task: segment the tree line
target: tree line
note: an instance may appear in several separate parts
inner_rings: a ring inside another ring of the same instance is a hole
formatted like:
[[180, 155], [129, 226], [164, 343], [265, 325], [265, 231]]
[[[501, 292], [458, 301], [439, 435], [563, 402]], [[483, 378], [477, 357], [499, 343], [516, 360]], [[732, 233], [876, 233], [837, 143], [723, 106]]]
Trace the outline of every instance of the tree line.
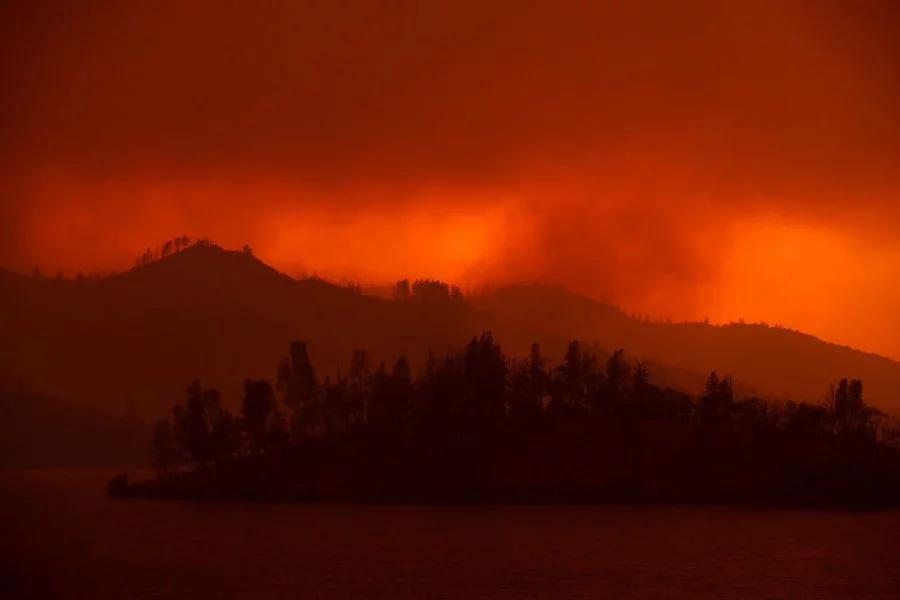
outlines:
[[648, 369], [641, 362], [631, 365], [620, 348], [606, 357], [572, 340], [560, 364], [552, 366], [535, 343], [526, 358], [508, 358], [490, 333], [482, 333], [462, 348], [439, 357], [430, 351], [420, 372], [414, 377], [406, 356], [401, 356], [390, 366], [383, 362], [375, 367], [364, 350], [354, 351], [346, 373], [319, 381], [304, 342], [295, 342], [277, 366], [275, 384], [267, 380], [245, 380], [238, 416], [225, 409], [220, 393], [195, 381], [186, 388], [185, 398], [173, 408], [171, 417], [157, 422], [152, 442], [153, 464], [160, 477], [190, 466], [219, 465], [243, 456], [278, 453], [311, 440], [373, 432], [388, 436], [414, 431], [457, 436], [489, 436], [500, 429], [520, 430], [563, 423], [585, 428], [600, 421], [679, 423], [687, 427], [738, 429], [744, 432], [776, 432], [812, 443], [828, 438], [848, 439], [864, 443], [899, 444], [900, 430], [881, 412], [864, 404], [862, 381], [844, 379], [819, 403], [777, 404], [756, 397], [736, 399], [732, 379], [712, 371], [699, 397], [653, 384]]
[[450, 300], [460, 302], [464, 299], [462, 289], [456, 285], [452, 285], [442, 281], [434, 279], [416, 279], [411, 284], [409, 279], [403, 279], [396, 282], [392, 289], [392, 297], [396, 300], [404, 301], [413, 298], [418, 298], [426, 300]]
[[[147, 247], [135, 260], [135, 266], [138, 267], [146, 265], [181, 251], [195, 245], [200, 245], [211, 246], [213, 242], [208, 238], [201, 238], [193, 241], [190, 236], [185, 235], [181, 235], [165, 241], [156, 248]], [[248, 246], [244, 245], [243, 251], [247, 253], [251, 252]]]

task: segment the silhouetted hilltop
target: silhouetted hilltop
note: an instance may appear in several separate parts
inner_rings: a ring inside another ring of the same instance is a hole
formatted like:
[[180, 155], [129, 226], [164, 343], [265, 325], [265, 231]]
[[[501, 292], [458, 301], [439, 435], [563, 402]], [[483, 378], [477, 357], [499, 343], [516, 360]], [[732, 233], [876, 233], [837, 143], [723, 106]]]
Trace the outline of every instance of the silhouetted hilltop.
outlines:
[[752, 325], [716, 327], [710, 325], [653, 323], [630, 317], [614, 307], [554, 286], [517, 284], [461, 300], [435, 282], [424, 285], [417, 296], [409, 286], [402, 301], [362, 295], [357, 288], [335, 285], [316, 278], [298, 280], [279, 273], [248, 252], [230, 251], [202, 242], [157, 260], [147, 260], [130, 271], [100, 279], [68, 280], [0, 272], [0, 374], [26, 377], [48, 392], [84, 404], [117, 411], [130, 400], [146, 415], [163, 414], [171, 398], [179, 396], [186, 381], [197, 378], [233, 397], [245, 377], [272, 379], [272, 368], [292, 340], [302, 339], [317, 349], [315, 366], [321, 374], [334, 376], [345, 367], [354, 349], [366, 348], [375, 364], [406, 353], [415, 371], [430, 348], [440, 356], [449, 346], [461, 348], [475, 332], [493, 331], [512, 355], [526, 355], [532, 342], [538, 342], [550, 361], [561, 361], [570, 339], [584, 340], [602, 360], [615, 348], [624, 348], [630, 360], [643, 360], [659, 384], [698, 393], [711, 369], [734, 376], [739, 395], [764, 394], [810, 401], [820, 397], [838, 376], [865, 379], [869, 402], [889, 412], [898, 409], [892, 393], [900, 387], [900, 364], [888, 359], [829, 344], [797, 332]]
[[150, 453], [147, 448], [151, 438], [151, 427], [135, 415], [118, 416], [92, 408], [73, 405], [62, 400], [26, 389], [12, 387], [3, 383], [0, 387], [0, 408], [4, 417], [0, 422], [0, 467], [50, 468], [55, 467], [144, 467], [150, 464]]
[[180, 394], [185, 382], [197, 377], [226, 391], [238, 390], [244, 376], [272, 378], [274, 365], [292, 339], [307, 339], [319, 349], [317, 367], [323, 374], [336, 373], [355, 348], [367, 347], [375, 359], [392, 357], [404, 352], [423, 357], [430, 347], [442, 352], [449, 342], [464, 343], [475, 326], [474, 312], [462, 302], [393, 302], [361, 295], [355, 290], [314, 279], [296, 280], [279, 273], [248, 254], [201, 244], [103, 280], [82, 282], [15, 276], [0, 295], [0, 343], [8, 355], [0, 373], [26, 377], [48, 391], [84, 403], [116, 410], [129, 400], [147, 414], [162, 414], [171, 398]]

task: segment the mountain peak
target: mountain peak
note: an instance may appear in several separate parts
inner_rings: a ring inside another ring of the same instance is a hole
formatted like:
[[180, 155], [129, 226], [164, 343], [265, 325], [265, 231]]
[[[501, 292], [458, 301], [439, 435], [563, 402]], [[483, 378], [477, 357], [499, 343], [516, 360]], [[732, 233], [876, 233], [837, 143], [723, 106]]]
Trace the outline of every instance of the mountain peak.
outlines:
[[145, 278], [169, 280], [182, 278], [187, 281], [204, 282], [212, 282], [224, 280], [236, 281], [240, 280], [248, 284], [264, 279], [274, 280], [288, 277], [246, 251], [227, 250], [218, 245], [204, 242], [199, 242], [189, 247], [159, 258], [151, 260], [113, 278], [132, 281]]
[[194, 376], [225, 390], [236, 390], [244, 377], [271, 378], [276, 365], [292, 341], [307, 341], [323, 373], [331, 372], [357, 348], [369, 351], [374, 362], [406, 353], [414, 362], [433, 350], [458, 347], [480, 331], [492, 331], [510, 356], [523, 356], [536, 341], [551, 361], [561, 360], [571, 339], [609, 350], [623, 348], [629, 360], [665, 366], [671, 375], [653, 374], [668, 385], [696, 393], [711, 370], [733, 376], [737, 383], [758, 389], [769, 397], [815, 401], [831, 383], [846, 377], [864, 380], [868, 402], [888, 410], [896, 409], [895, 389], [900, 389], [900, 363], [827, 343], [802, 333], [761, 326], [722, 326], [652, 322], [632, 318], [612, 306], [552, 285], [514, 285], [470, 297], [467, 304], [387, 301], [319, 280], [294, 280], [244, 251], [235, 251], [202, 242], [100, 281], [54, 285], [27, 277], [15, 278], [23, 285], [8, 285], [0, 297], [0, 348], [8, 348], [10, 368], [44, 382], [49, 392], [86, 402], [116, 404], [126, 395], [147, 407], [172, 400]]

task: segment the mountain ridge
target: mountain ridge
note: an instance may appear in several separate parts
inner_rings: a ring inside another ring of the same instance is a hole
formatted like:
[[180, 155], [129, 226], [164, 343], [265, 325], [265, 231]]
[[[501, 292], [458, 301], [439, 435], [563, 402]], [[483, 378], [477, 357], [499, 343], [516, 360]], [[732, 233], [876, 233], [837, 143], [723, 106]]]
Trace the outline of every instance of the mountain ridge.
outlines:
[[274, 379], [277, 362], [286, 353], [290, 341], [305, 340], [320, 374], [335, 374], [355, 349], [368, 349], [375, 363], [404, 352], [415, 366], [432, 349], [439, 354], [449, 347], [459, 347], [480, 331], [492, 331], [509, 355], [524, 356], [532, 342], [540, 342], [546, 357], [558, 363], [571, 339], [597, 344], [604, 353], [623, 347], [632, 362], [636, 357], [653, 365], [657, 382], [696, 393], [711, 370], [734, 376], [738, 393], [794, 400], [815, 400], [842, 377], [863, 378], [871, 403], [889, 412], [898, 408], [892, 392], [900, 387], [900, 364], [890, 358], [828, 342], [802, 332], [754, 324], [659, 323], [635, 319], [613, 306], [557, 286], [514, 284], [472, 295], [463, 302], [439, 302], [418, 298], [400, 301], [365, 295], [357, 290], [316, 279], [292, 279], [248, 253], [201, 243], [169, 256], [96, 281], [81, 282], [36, 278], [0, 271], [0, 318], [7, 357], [0, 353], [0, 366], [15, 376], [24, 375], [49, 392], [89, 405], [115, 410], [130, 401], [151, 415], [171, 403], [194, 377], [221, 388], [225, 397], [236, 394], [244, 377]]

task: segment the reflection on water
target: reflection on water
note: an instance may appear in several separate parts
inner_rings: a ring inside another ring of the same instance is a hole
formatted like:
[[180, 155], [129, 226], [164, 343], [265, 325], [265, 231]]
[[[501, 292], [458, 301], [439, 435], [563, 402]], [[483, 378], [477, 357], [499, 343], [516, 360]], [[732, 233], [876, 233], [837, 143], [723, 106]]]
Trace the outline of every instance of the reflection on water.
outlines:
[[453, 508], [173, 502], [108, 500], [101, 495], [111, 473], [86, 471], [0, 472], [0, 536], [3, 564], [0, 596], [7, 598], [430, 598], [700, 598], [873, 598], [900, 599], [900, 512], [864, 514], [684, 508], [534, 507]]

